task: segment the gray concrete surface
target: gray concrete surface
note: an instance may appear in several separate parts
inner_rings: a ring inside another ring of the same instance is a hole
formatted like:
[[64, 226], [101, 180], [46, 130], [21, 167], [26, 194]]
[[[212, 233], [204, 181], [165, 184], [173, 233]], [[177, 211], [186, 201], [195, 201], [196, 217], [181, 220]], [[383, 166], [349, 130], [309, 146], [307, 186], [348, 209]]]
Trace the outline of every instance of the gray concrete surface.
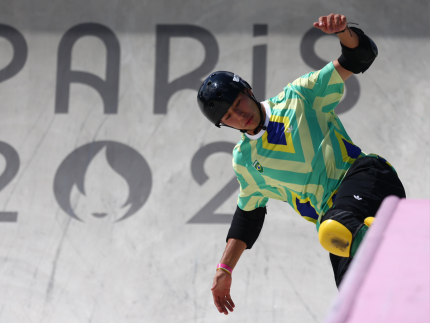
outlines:
[[[269, 212], [262, 234], [253, 249], [246, 252], [235, 270], [232, 296], [237, 305], [234, 313], [225, 318], [215, 310], [209, 290], [216, 265], [224, 249], [229, 217], [234, 212], [237, 191], [229, 183], [232, 179], [231, 156], [225, 151], [240, 138], [236, 131], [211, 127], [197, 109], [195, 85], [213, 70], [232, 70], [251, 82], [258, 75], [266, 74], [266, 84], [257, 89], [264, 98], [276, 95], [288, 83], [340, 55], [339, 45], [334, 37], [317, 35], [309, 29], [319, 16], [337, 12], [345, 14], [350, 21], [357, 22], [378, 44], [380, 55], [369, 71], [348, 82], [340, 117], [353, 141], [365, 151], [377, 153], [388, 159], [396, 168], [410, 198], [429, 198], [429, 99], [429, 1], [423, 1], [255, 1], [67, 1], [40, 1], [2, 0], [0, 8], [0, 322], [76, 323], [89, 322], [321, 322], [337, 292], [327, 253], [319, 246], [315, 226], [299, 218], [285, 203], [269, 201]], [[267, 35], [254, 36], [255, 24], [267, 25]]]

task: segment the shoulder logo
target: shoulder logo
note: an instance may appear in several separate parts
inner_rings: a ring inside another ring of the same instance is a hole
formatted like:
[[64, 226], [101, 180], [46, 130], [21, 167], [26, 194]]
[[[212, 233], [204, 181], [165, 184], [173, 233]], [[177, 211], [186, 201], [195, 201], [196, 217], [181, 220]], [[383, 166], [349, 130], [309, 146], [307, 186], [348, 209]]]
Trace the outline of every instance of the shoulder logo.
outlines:
[[293, 129], [293, 126], [290, 126], [289, 128], [288, 126], [286, 132], [289, 133], [291, 133]]
[[259, 160], [255, 160], [253, 164], [253, 166], [258, 172], [262, 174], [264, 173], [264, 169], [262, 165], [257, 161]]
[[362, 198], [360, 196], [356, 195], [354, 195], [354, 198], [358, 200], [362, 200]]
[[234, 74], [233, 81], [235, 82], [239, 82], [240, 81], [240, 77], [238, 75]]

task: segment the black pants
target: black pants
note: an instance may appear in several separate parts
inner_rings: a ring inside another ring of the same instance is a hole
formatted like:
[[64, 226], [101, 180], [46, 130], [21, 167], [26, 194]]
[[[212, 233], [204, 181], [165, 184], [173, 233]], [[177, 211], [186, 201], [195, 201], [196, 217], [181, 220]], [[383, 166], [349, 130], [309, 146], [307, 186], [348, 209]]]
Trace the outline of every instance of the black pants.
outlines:
[[[403, 198], [406, 197], [404, 188], [400, 180], [394, 170], [388, 165], [384, 159], [371, 157], [362, 157], [355, 161], [348, 171], [340, 186], [333, 203], [333, 207], [327, 211], [321, 221], [321, 223], [335, 215], [339, 210], [346, 211], [346, 215], [340, 222], [348, 228], [353, 234], [359, 226], [363, 223], [365, 218], [371, 216], [375, 216], [384, 198], [388, 196], [393, 195]], [[336, 284], [338, 288], [353, 258], [346, 258], [330, 254], [330, 258], [334, 273]]]

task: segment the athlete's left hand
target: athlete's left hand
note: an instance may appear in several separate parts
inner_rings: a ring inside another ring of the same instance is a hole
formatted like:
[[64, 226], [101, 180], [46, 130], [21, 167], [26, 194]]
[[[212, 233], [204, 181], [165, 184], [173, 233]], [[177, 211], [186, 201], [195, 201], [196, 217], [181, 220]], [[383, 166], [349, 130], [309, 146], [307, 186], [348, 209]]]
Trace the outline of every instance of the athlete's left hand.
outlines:
[[330, 15], [324, 16], [319, 17], [319, 21], [313, 23], [313, 26], [323, 31], [324, 33], [331, 34], [342, 31], [347, 27], [347, 20], [345, 16], [344, 15], [336, 14], [331, 13]]

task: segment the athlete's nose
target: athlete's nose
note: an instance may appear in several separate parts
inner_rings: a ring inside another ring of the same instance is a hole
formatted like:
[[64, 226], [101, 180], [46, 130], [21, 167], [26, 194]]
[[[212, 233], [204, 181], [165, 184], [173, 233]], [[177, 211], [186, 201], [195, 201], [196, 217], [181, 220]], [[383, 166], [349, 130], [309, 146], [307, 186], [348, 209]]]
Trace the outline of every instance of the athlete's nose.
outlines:
[[244, 118], [245, 115], [243, 111], [240, 110], [242, 109], [235, 108], [233, 111], [238, 120], [242, 120], [240, 119]]

